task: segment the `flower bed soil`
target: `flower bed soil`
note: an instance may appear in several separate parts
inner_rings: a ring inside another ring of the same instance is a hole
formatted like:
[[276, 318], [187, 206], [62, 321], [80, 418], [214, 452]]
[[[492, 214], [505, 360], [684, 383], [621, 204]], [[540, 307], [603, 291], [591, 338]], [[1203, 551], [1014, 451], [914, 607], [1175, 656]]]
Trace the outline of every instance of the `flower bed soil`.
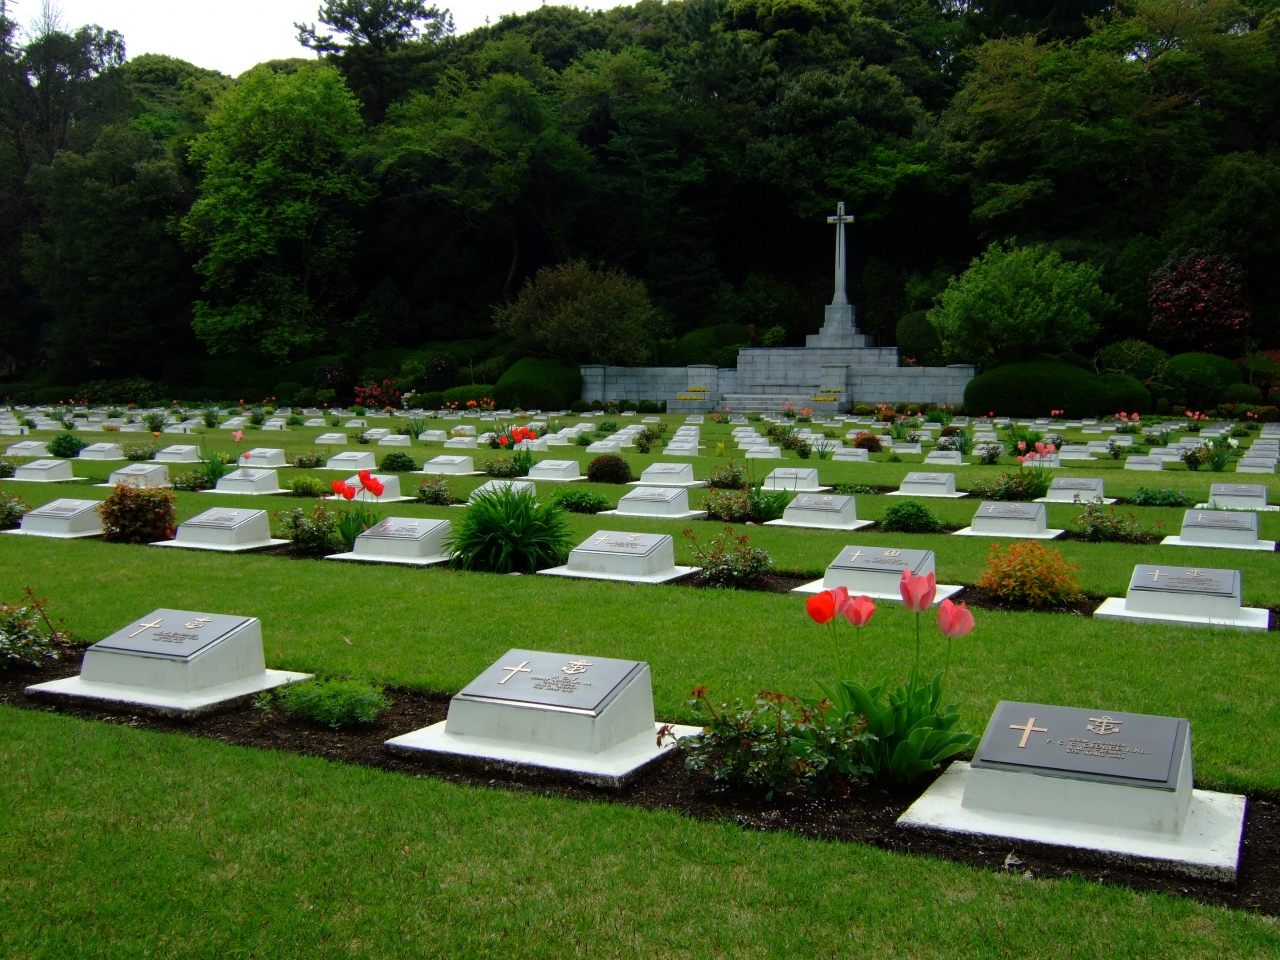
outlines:
[[339, 731], [292, 719], [279, 710], [267, 712], [248, 705], [187, 721], [59, 703], [24, 694], [25, 685], [78, 673], [80, 656], [71, 657], [39, 670], [15, 668], [0, 672], [0, 705], [56, 712], [85, 719], [180, 735], [203, 737], [234, 745], [289, 752], [375, 768], [416, 777], [428, 776], [467, 786], [497, 788], [563, 798], [624, 803], [647, 809], [669, 810], [699, 819], [719, 821], [729, 818], [744, 829], [788, 831], [807, 838], [867, 844], [895, 852], [939, 857], [1030, 879], [1069, 877], [1192, 898], [1201, 902], [1280, 917], [1280, 797], [1250, 796], [1239, 878], [1235, 884], [1192, 879], [1116, 865], [1088, 853], [1027, 846], [1006, 841], [964, 841], [897, 828], [896, 820], [933, 780], [928, 776], [908, 786], [874, 784], [820, 797], [786, 797], [766, 803], [761, 792], [739, 789], [716, 791], [708, 774], [690, 774], [674, 754], [619, 791], [597, 789], [547, 775], [477, 770], [457, 763], [395, 756], [383, 747], [384, 740], [445, 719], [449, 697], [405, 689], [388, 689], [393, 705], [371, 726]]

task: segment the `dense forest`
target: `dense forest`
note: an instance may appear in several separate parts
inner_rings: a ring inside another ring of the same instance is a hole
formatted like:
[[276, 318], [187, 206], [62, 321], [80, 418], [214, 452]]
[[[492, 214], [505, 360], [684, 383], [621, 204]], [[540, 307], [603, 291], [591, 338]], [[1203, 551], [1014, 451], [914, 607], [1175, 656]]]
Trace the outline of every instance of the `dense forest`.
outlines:
[[[1120, 341], [1259, 358], [1280, 345], [1280, 39], [1272, 0], [1146, 0], [1116, 5], [1090, 0], [649, 0], [600, 12], [550, 6], [457, 36], [446, 13], [416, 0], [327, 0], [315, 25], [300, 25], [299, 58], [263, 64], [235, 79], [160, 55], [126, 58], [126, 39], [105, 26], [0, 26], [0, 393], [20, 400], [236, 399], [349, 396], [355, 385], [393, 380], [398, 390], [436, 391], [495, 379], [525, 355], [575, 362], [731, 363], [738, 346], [798, 344], [818, 327], [830, 293], [832, 232], [825, 219], [841, 199], [858, 218], [850, 233], [850, 273], [861, 326], [915, 362], [973, 361], [983, 366], [1052, 354], [1087, 367]], [[976, 335], [983, 310], [1039, 322], [1038, 333]], [[1012, 303], [1040, 288], [1051, 309]]]

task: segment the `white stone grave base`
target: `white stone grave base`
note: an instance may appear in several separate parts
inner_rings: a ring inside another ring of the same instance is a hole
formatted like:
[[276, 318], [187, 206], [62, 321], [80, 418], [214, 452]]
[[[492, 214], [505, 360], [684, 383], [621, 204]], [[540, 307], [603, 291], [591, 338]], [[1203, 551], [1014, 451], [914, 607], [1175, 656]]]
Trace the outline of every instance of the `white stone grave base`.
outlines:
[[224, 496], [228, 495], [235, 496], [252, 496], [289, 494], [291, 490], [280, 488], [278, 487], [272, 490], [239, 490], [208, 488], [193, 492], [204, 494], [216, 494]]
[[691, 489], [709, 487], [709, 481], [705, 481], [679, 482], [666, 480], [658, 481], [648, 481], [638, 480], [636, 481], [630, 481], [627, 485], [639, 487], [662, 487]]
[[[669, 739], [661, 746], [657, 746], [657, 732], [663, 725], [655, 722], [653, 732], [645, 732], [604, 751], [593, 754], [473, 736], [460, 736], [446, 732], [446, 720], [385, 742], [385, 746], [393, 752], [405, 756], [423, 753], [468, 760], [485, 766], [509, 769], [531, 769], [572, 774], [602, 786], [621, 787], [634, 775], [675, 748], [675, 742]], [[696, 735], [702, 732], [702, 727], [674, 725], [669, 729], [676, 738]]]
[[[1193, 789], [1186, 823], [1180, 835], [1161, 835], [1148, 831], [1072, 821], [1056, 817], [1013, 814], [962, 807], [962, 800], [971, 770], [969, 762], [955, 761], [896, 822], [901, 827], [981, 838], [1001, 838], [1040, 845], [1093, 851], [1120, 862], [1226, 881], [1236, 879], [1247, 802], [1244, 796]], [[1114, 785], [1009, 772], [997, 774], [1008, 781], [1008, 790], [1024, 789], [1031, 778], [1049, 782], [1039, 785], [1051, 791], [1068, 787], [1083, 794], [1098, 794], [1088, 808], [1105, 811], [1111, 792], [1120, 789]]]
[[1243, 630], [1268, 630], [1270, 625], [1270, 611], [1266, 609], [1241, 607], [1236, 618], [1198, 616], [1168, 612], [1150, 613], [1127, 609], [1125, 598], [1115, 597], [1106, 599], [1095, 611], [1093, 616], [1100, 619], [1119, 620], [1175, 626], [1204, 627]]
[[705, 510], [691, 510], [679, 513], [663, 514], [641, 513], [612, 509], [598, 512], [595, 516], [621, 516], [632, 518], [666, 520], [684, 520], [698, 518], [703, 518], [707, 515]]
[[122, 704], [167, 716], [190, 717], [249, 701], [261, 692], [291, 683], [310, 679], [314, 675], [269, 669], [258, 675], [190, 692], [168, 691], [150, 687], [139, 687], [110, 683], [87, 681], [77, 676], [26, 687], [26, 692], [39, 695], [62, 696], [105, 703]]
[[[1047, 497], [1036, 498], [1030, 502], [1045, 503], [1054, 503], [1079, 506], [1083, 506], [1099, 502], [1091, 499], [1082, 501], [1054, 499], [1046, 496]], [[1110, 505], [1117, 502], [1116, 498], [1107, 498], [1103, 497], [1100, 502], [1104, 505]], [[1203, 507], [1208, 508], [1208, 505], [1200, 505]]]
[[968, 493], [963, 491], [959, 491], [952, 493], [925, 493], [903, 492], [899, 490], [886, 493], [885, 496], [898, 496], [928, 498], [943, 498], [956, 499], [968, 497]]
[[409, 557], [381, 556], [365, 553], [345, 552], [324, 557], [323, 559], [375, 563], [393, 564], [420, 567], [424, 567], [448, 562], [452, 557], [441, 555], [426, 557]]
[[1225, 511], [1234, 510], [1245, 512], [1273, 512], [1280, 511], [1280, 505], [1274, 505], [1270, 504], [1262, 506], [1248, 507], [1236, 507], [1217, 504], [1210, 502], [1205, 503], [1200, 503], [1195, 505], [1195, 509], [1205, 509]]
[[88, 537], [102, 536], [103, 530], [90, 531], [75, 533], [58, 533], [16, 529], [4, 530], [0, 532], [4, 534], [33, 536], [40, 537], [60, 539], [72, 539]]
[[[850, 596], [867, 596], [874, 600], [902, 603], [901, 593], [896, 590], [892, 593], [884, 592], [856, 591], [850, 590]], [[938, 605], [944, 600], [953, 597], [964, 589], [963, 585], [954, 585], [936, 584], [936, 592], [933, 604]], [[827, 589], [823, 578], [819, 579], [795, 588], [791, 592], [801, 594], [817, 594]]]
[[865, 519], [856, 520], [848, 524], [839, 524], [833, 525], [827, 524], [795, 522], [784, 519], [776, 519], [763, 523], [769, 525], [824, 530], [855, 531], [871, 525], [876, 521]]
[[[534, 480], [538, 483], [565, 483], [585, 481], [588, 479], [585, 475], [581, 475], [574, 477], [554, 477], [540, 475], [536, 476], [530, 476], [530, 479]], [[479, 471], [476, 473], [483, 473], [483, 471]], [[673, 484], [670, 486], [677, 486]]]
[[1171, 535], [1162, 539], [1161, 545], [1167, 545], [1189, 547], [1199, 547], [1215, 549], [1226, 549], [1274, 552], [1276, 547], [1276, 541], [1270, 540], [1259, 540], [1252, 543], [1232, 543], [1193, 541], [1186, 540], [1178, 535]]
[[[538, 574], [574, 578], [580, 578], [644, 584], [659, 584], [671, 581], [698, 571], [699, 567], [675, 566], [655, 574], [644, 575], [616, 574], [571, 569], [568, 565], [564, 565], [537, 571]], [[655, 519], [653, 516], [646, 519]]]
[[227, 553], [240, 553], [264, 549], [289, 543], [286, 539], [269, 539], [240, 544], [232, 544], [228, 545], [175, 540], [152, 542], [150, 546], [169, 547]]
[[952, 535], [959, 536], [986, 537], [994, 537], [1030, 540], [1050, 540], [1055, 539], [1063, 534], [1066, 530], [1050, 528], [1043, 531], [1025, 533], [1001, 532], [975, 532], [971, 526], [955, 531]]
[[[15, 482], [22, 483], [47, 483], [51, 484], [73, 482], [77, 481], [82, 482], [90, 478], [78, 477], [74, 476], [56, 479], [21, 478], [17, 476], [4, 479], [4, 483], [11, 483]], [[98, 487], [113, 488], [113, 484], [94, 484]]]

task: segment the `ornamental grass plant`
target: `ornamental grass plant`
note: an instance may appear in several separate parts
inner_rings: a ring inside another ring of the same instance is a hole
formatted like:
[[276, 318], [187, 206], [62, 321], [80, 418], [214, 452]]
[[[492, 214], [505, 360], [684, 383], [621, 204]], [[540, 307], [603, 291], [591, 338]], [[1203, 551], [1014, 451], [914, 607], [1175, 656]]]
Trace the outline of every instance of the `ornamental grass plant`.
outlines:
[[335, 730], [374, 723], [382, 712], [393, 704], [382, 688], [362, 679], [314, 679], [298, 683], [292, 683], [263, 695], [255, 701], [255, 706], [268, 710], [278, 705], [292, 717], [323, 725]]
[[452, 536], [446, 541], [444, 552], [454, 554], [454, 564], [464, 570], [498, 573], [530, 573], [564, 563], [571, 547], [570, 531], [563, 509], [554, 503], [540, 503], [531, 491], [505, 487], [473, 498], [462, 519], [454, 523]]

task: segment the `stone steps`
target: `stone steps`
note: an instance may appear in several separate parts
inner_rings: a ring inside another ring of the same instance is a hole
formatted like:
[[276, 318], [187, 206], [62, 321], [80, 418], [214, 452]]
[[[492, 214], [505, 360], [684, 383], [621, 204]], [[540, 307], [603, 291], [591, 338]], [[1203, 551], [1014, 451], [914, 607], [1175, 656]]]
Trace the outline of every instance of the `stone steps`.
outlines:
[[723, 409], [727, 408], [733, 412], [754, 413], [779, 413], [783, 403], [789, 402], [796, 412], [808, 407], [816, 411], [836, 411], [839, 402], [814, 402], [811, 395], [791, 394], [724, 394], [721, 399], [719, 406]]

